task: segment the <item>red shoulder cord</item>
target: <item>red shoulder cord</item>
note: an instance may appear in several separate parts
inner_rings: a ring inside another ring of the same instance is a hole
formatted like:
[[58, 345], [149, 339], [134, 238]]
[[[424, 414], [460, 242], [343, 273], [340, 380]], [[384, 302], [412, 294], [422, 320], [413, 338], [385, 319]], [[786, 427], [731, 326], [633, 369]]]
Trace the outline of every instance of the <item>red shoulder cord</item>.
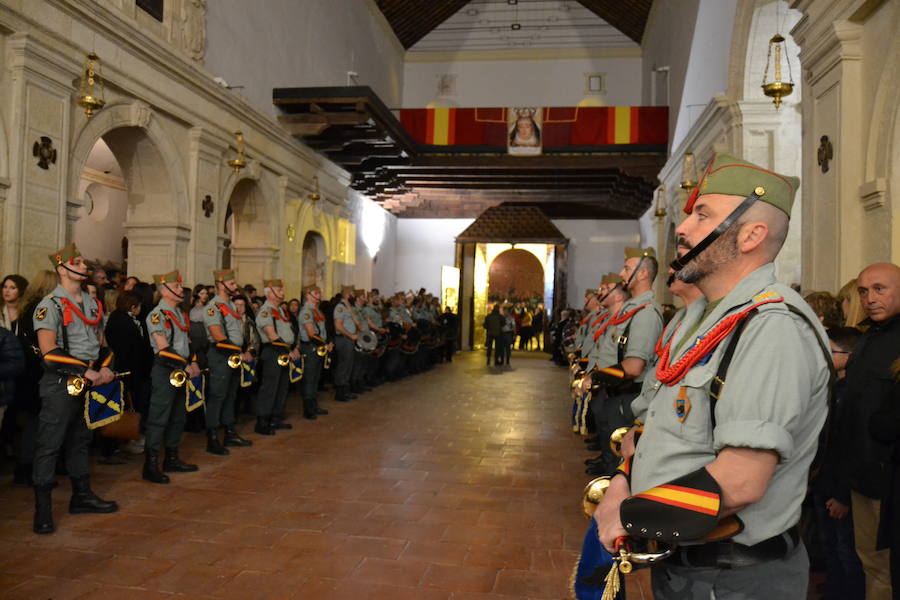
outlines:
[[287, 316], [282, 316], [279, 309], [272, 307], [271, 312], [273, 319], [276, 319], [287, 322], [288, 320]]
[[96, 326], [101, 322], [103, 313], [103, 305], [99, 301], [95, 301], [97, 305], [98, 311], [96, 318], [92, 319], [88, 319], [75, 304], [68, 299], [63, 297], [59, 297], [60, 302], [63, 306], [63, 325], [68, 326], [74, 319], [72, 313], [76, 314], [87, 326]]
[[604, 321], [608, 318], [609, 318], [610, 314], [609, 312], [606, 312], [595, 320], [594, 322], [590, 324], [590, 328], [592, 328], [598, 325]]
[[623, 315], [618, 315], [608, 320], [594, 335], [593, 339], [596, 341], [602, 336], [610, 325], [616, 325], [621, 324], [627, 321], [635, 314], [650, 304], [651, 303], [646, 303], [637, 307]]
[[752, 305], [740, 312], [727, 316], [720, 321], [700, 340], [673, 365], [669, 364], [671, 348], [674, 338], [674, 334], [662, 351], [656, 370], [656, 377], [658, 381], [668, 386], [676, 384], [704, 357], [712, 351], [756, 308], [765, 304], [783, 302], [783, 298], [778, 298], [765, 300]]
[[171, 329], [171, 322], [174, 322], [179, 329], [184, 332], [189, 331], [190, 326], [190, 322], [189, 317], [187, 313], [182, 312], [182, 315], [186, 324], [184, 327], [171, 311], [166, 310], [162, 308], [162, 312], [167, 316], [166, 327]]
[[238, 320], [241, 320], [241, 316], [236, 313], [231, 311], [231, 309], [224, 303], [217, 304], [217, 305], [224, 316], [230, 316]]
[[325, 317], [324, 313], [323, 313], [316, 308], [313, 308], [314, 315], [315, 321], [320, 322], [325, 321]]
[[[663, 341], [666, 332], [664, 328], [656, 344], [654, 351], [657, 356], [661, 358], [663, 351]], [[676, 326], [669, 340], [673, 339], [675, 335], [680, 327], [682, 323], [680, 321]]]

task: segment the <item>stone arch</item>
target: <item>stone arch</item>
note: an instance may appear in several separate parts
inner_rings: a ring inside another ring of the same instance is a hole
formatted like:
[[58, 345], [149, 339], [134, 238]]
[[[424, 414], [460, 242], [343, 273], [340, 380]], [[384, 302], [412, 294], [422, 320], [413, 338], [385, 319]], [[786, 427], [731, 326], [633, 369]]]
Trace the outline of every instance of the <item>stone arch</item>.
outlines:
[[264, 279], [274, 276], [282, 276], [277, 270], [281, 237], [276, 225], [281, 222], [274, 213], [277, 200], [271, 187], [265, 185], [263, 179], [258, 176], [253, 176], [238, 177], [232, 176], [226, 184], [227, 195], [223, 195], [226, 209], [221, 211], [219, 234], [227, 238], [226, 220], [229, 216], [232, 220], [229, 242], [231, 265], [240, 281], [244, 283], [252, 283], [258, 287]]
[[[488, 266], [488, 279], [489, 299], [499, 293], [507, 293], [513, 288], [517, 294], [525, 294], [524, 298], [536, 293], [542, 301], [545, 284], [545, 277], [544, 266], [536, 254], [529, 249], [510, 248], [498, 254]], [[524, 296], [515, 296], [521, 298]]]
[[313, 230], [308, 230], [302, 240], [301, 247], [301, 283], [303, 287], [313, 284], [323, 288], [325, 284], [328, 257], [326, 250], [325, 240], [320, 232]]
[[164, 273], [174, 268], [185, 269], [187, 265], [187, 250], [190, 237], [192, 213], [181, 155], [176, 144], [166, 132], [159, 118], [147, 103], [137, 102], [110, 105], [86, 122], [76, 136], [71, 153], [67, 198], [72, 198], [66, 212], [71, 225], [78, 208], [80, 178], [89, 154], [100, 137], [109, 146], [121, 167], [128, 191], [128, 207], [125, 226], [129, 243], [129, 273], [146, 280], [154, 273]]
[[[302, 200], [297, 212], [293, 223], [296, 231], [295, 244], [295, 263], [298, 267], [298, 271], [302, 270], [303, 241], [309, 233], [313, 233], [321, 237], [321, 255], [325, 261], [322, 286], [323, 292], [323, 297], [330, 295], [333, 288], [333, 262], [332, 253], [336, 251], [335, 235], [333, 217], [322, 211], [318, 204], [308, 201]], [[302, 276], [302, 271], [292, 275], [289, 279], [295, 278], [299, 281]]]

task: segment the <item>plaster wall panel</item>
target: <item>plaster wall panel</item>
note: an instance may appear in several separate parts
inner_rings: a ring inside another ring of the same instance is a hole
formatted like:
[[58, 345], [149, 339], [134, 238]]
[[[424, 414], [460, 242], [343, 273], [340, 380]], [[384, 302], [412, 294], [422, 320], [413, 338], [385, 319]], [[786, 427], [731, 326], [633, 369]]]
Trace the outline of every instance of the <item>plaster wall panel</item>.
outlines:
[[398, 240], [396, 278], [392, 285], [387, 288], [396, 291], [417, 290], [423, 287], [430, 293], [440, 296], [441, 290], [441, 266], [455, 266], [455, 237], [473, 222], [473, 219], [402, 219], [398, 219], [397, 234]]

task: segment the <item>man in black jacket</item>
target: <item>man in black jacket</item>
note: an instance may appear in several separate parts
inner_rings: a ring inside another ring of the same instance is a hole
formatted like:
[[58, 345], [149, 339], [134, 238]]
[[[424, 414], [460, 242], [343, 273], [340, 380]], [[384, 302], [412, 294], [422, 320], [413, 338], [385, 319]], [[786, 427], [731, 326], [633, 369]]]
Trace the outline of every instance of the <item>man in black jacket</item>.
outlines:
[[886, 444], [876, 441], [869, 432], [870, 417], [892, 395], [894, 382], [891, 372], [891, 365], [900, 355], [900, 266], [886, 263], [870, 265], [858, 275], [858, 289], [861, 302], [869, 318], [863, 323], [869, 327], [855, 349], [847, 366], [845, 402], [847, 408], [841, 421], [841, 442], [848, 451], [844, 471], [848, 474], [855, 531], [856, 548], [866, 574], [866, 598], [872, 600], [891, 598], [891, 584], [889, 566], [889, 553], [885, 550], [876, 550], [876, 537], [879, 526], [880, 505], [889, 482], [890, 472], [891, 448]]
[[[496, 345], [495, 355], [500, 355], [502, 329], [504, 322], [504, 318], [500, 312], [500, 306], [499, 302], [493, 306], [493, 310], [484, 318], [483, 325], [486, 331], [486, 338], [485, 345], [486, 351], [487, 365], [490, 366], [491, 362], [491, 354], [492, 348]], [[497, 364], [499, 364], [499, 358], [497, 358]]]
[[13, 401], [15, 390], [15, 379], [23, 370], [25, 365], [24, 356], [21, 345], [15, 335], [7, 329], [0, 328], [0, 422], [2, 422], [6, 407]]

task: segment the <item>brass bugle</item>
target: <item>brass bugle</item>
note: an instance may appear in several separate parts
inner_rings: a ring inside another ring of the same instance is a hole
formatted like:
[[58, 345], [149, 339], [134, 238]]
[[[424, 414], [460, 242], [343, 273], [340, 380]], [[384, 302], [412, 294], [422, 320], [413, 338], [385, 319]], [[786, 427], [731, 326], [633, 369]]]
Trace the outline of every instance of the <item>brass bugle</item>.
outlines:
[[[71, 376], [67, 378], [66, 388], [68, 393], [72, 396], [79, 396], [83, 394], [86, 388], [91, 387], [90, 380], [82, 376]], [[130, 371], [114, 373], [114, 379], [118, 380], [130, 375]]]
[[316, 347], [316, 354], [320, 357], [326, 357], [327, 354], [328, 356], [328, 351], [327, 346], [323, 344]]
[[586, 486], [583, 493], [582, 501], [582, 505], [584, 513], [587, 518], [591, 518], [597, 506], [605, 495], [612, 479], [608, 476], [601, 476], [590, 481]]
[[624, 438], [631, 429], [627, 427], [620, 427], [613, 431], [610, 437], [610, 447], [615, 456], [622, 457], [621, 448]]
[[228, 356], [227, 363], [229, 367], [233, 369], [237, 369], [241, 367], [243, 361], [242, 360], [240, 354], [235, 353]]
[[187, 375], [185, 371], [180, 369], [175, 369], [170, 373], [169, 380], [170, 385], [177, 388], [183, 386], [187, 380]]
[[289, 353], [283, 353], [278, 355], [276, 359], [277, 363], [281, 367], [287, 367], [290, 362]]

